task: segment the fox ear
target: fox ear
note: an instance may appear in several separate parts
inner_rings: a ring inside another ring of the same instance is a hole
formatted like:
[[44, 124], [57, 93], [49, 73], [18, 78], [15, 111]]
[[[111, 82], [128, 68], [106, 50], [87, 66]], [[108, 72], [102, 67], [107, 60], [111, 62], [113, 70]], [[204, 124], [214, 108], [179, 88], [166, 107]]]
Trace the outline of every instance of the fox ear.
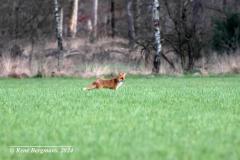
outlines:
[[124, 72], [120, 72], [119, 75], [126, 76], [126, 73]]

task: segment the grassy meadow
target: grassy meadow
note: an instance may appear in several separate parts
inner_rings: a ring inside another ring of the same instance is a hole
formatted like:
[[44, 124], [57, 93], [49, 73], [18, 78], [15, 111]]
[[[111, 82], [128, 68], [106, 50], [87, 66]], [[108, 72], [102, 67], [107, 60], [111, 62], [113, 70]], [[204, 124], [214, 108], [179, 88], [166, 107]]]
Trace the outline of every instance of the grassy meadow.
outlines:
[[[211, 77], [178, 77], [128, 76], [124, 85], [116, 91], [106, 90], [83, 91], [82, 88], [94, 79], [62, 78], [24, 79], [19, 80], [13, 79], [0, 79], [0, 160], [20, 159], [29, 160], [51, 159], [72, 160], [93, 160], [97, 159], [104, 160], [218, 160], [240, 160], [240, 76], [234, 76]], [[11, 153], [11, 146], [73, 146], [73, 152], [69, 153]]]

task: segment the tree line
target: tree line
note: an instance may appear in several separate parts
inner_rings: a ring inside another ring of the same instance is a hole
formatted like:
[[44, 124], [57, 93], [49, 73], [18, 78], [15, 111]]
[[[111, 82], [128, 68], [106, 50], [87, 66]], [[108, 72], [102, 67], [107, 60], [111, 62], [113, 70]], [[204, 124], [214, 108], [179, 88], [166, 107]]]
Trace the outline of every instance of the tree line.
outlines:
[[[214, 0], [210, 1], [200, 0], [128, 0], [121, 1], [113, 0], [46, 0], [42, 1], [18, 0], [10, 1], [1, 0], [0, 13], [0, 31], [1, 39], [13, 40], [20, 39], [28, 39], [30, 42], [35, 43], [44, 38], [51, 38], [56, 37], [58, 43], [59, 55], [59, 60], [64, 52], [63, 42], [66, 37], [73, 38], [87, 37], [91, 43], [95, 43], [100, 37], [109, 37], [114, 38], [119, 37], [128, 39], [129, 43], [129, 48], [133, 49], [139, 47], [143, 50], [146, 60], [149, 56], [153, 56], [152, 62], [153, 66], [152, 70], [155, 74], [159, 72], [161, 61], [166, 61], [173, 69], [177, 67], [168, 57], [168, 53], [172, 52], [179, 57], [183, 70], [188, 71], [193, 70], [195, 61], [201, 57], [210, 54], [214, 51], [220, 54], [235, 54], [240, 45], [240, 17], [239, 13], [240, 5], [240, 0]], [[5, 43], [6, 41], [0, 42]]]

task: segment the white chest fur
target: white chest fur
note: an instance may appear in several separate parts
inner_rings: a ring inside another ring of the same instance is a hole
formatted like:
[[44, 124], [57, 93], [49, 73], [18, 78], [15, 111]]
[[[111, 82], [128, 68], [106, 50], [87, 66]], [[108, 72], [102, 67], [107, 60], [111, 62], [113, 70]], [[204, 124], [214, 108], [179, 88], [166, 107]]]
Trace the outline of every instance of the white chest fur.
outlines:
[[116, 85], [116, 89], [117, 89], [124, 83], [122, 82], [118, 82], [117, 87]]

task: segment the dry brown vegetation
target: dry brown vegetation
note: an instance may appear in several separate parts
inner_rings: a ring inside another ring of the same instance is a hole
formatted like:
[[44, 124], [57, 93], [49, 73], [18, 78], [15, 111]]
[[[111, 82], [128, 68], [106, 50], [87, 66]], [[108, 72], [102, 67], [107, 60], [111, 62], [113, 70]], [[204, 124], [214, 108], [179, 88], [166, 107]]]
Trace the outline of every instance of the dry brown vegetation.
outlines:
[[[5, 77], [22, 78], [38, 76], [38, 77], [61, 76], [89, 77], [115, 74], [121, 71], [127, 72], [131, 74], [150, 74], [152, 66], [151, 61], [151, 56], [146, 59], [140, 48], [129, 49], [127, 40], [118, 38], [119, 39], [104, 38], [93, 44], [84, 39], [73, 39], [65, 40], [65, 47], [61, 70], [59, 71], [57, 66], [58, 64], [56, 45], [54, 42], [48, 41], [45, 45], [35, 44], [34, 48], [30, 45], [22, 44], [18, 44], [18, 46], [23, 46], [14, 50], [10, 48], [3, 50], [0, 59], [1, 70], [0, 68], [0, 76]], [[204, 57], [195, 62], [194, 71], [194, 75], [201, 75], [206, 76], [210, 74], [217, 74], [240, 73], [240, 63], [239, 65], [240, 58], [239, 54], [229, 55], [225, 54], [221, 55], [213, 53], [214, 54], [208, 54], [208, 57]], [[179, 75], [183, 74], [180, 62], [174, 53], [169, 52], [166, 56], [175, 64], [175, 70], [165, 61], [162, 62], [161, 67], [161, 74], [166, 74]], [[32, 55], [32, 61], [29, 60], [31, 53]], [[17, 53], [10, 53], [15, 52]]]
[[[1, 68], [0, 73], [1, 77], [7, 77], [5, 76], [16, 77], [25, 77], [21, 75], [36, 76], [83, 76], [85, 77], [96, 76], [104, 74], [109, 74], [116, 73], [122, 70], [126, 71], [130, 73], [140, 73], [147, 72], [143, 64], [142, 56], [137, 50], [129, 50], [127, 42], [123, 39], [116, 39], [107, 38], [99, 40], [97, 43], [92, 44], [87, 41], [89, 40], [77, 39], [73, 39], [65, 40], [65, 44], [64, 56], [62, 60], [61, 70], [59, 72], [57, 65], [58, 65], [56, 45], [54, 42], [49, 42], [44, 45], [37, 45], [36, 43], [33, 50], [31, 46], [18, 43], [18, 46], [22, 46], [17, 56], [11, 56], [10, 52], [12, 48], [2, 51], [2, 55], [0, 59]], [[32, 62], [29, 58], [32, 53]]]

